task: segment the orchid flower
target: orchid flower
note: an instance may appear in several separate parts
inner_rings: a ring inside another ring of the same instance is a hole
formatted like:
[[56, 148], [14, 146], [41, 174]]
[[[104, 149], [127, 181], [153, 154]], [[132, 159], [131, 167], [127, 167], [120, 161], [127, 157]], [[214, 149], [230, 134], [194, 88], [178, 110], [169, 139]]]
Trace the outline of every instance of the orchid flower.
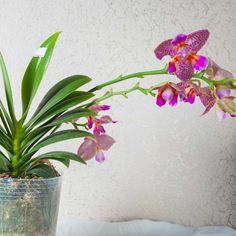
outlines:
[[200, 91], [199, 96], [202, 103], [206, 108], [203, 114], [203, 115], [207, 113], [215, 106], [218, 119], [220, 121], [228, 117], [236, 117], [236, 105], [233, 100], [234, 100], [234, 97], [232, 96], [225, 96], [221, 98], [217, 97], [215, 97], [209, 87], [203, 87], [205, 88], [201, 88]]
[[181, 82], [177, 84], [178, 86], [184, 90], [184, 93], [181, 93], [180, 96], [180, 100], [187, 103], [193, 104], [195, 101], [195, 99], [198, 95], [199, 90], [199, 86], [196, 85], [196, 84], [188, 82]]
[[200, 30], [192, 33], [188, 35], [182, 34], [177, 35], [174, 39], [170, 39], [163, 42], [155, 49], [155, 55], [160, 61], [164, 56], [168, 55], [172, 58], [168, 65], [168, 73], [175, 73], [178, 78], [183, 81], [187, 81], [191, 79], [194, 73], [194, 70], [200, 71], [206, 68], [208, 64], [208, 58], [204, 56], [198, 55], [197, 56], [197, 52], [203, 47], [207, 40], [209, 36], [209, 30]]
[[[106, 132], [104, 126], [102, 125], [110, 123], [116, 123], [116, 121], [113, 121], [111, 117], [107, 115], [105, 115], [98, 118], [99, 117], [94, 117], [90, 116], [86, 119], [88, 119], [88, 127], [89, 129], [93, 128], [93, 132], [94, 136], [93, 138], [89, 137], [85, 138], [83, 143], [80, 146], [77, 153], [82, 159], [86, 161], [91, 159], [95, 156], [96, 160], [101, 163], [105, 160], [105, 156], [103, 152], [105, 149], [105, 151], [109, 149], [114, 143], [115, 142], [113, 138], [108, 135], [103, 134]], [[102, 111], [110, 110], [110, 106], [106, 105], [94, 105], [89, 108], [90, 109], [98, 113]]]
[[156, 104], [160, 107], [161, 107], [166, 104], [167, 101], [171, 107], [177, 105], [178, 99], [179, 94], [182, 92], [182, 89], [177, 85], [171, 82], [170, 82], [156, 88], [157, 90]]
[[[104, 133], [106, 132], [104, 126], [102, 125], [110, 123], [116, 123], [116, 121], [113, 121], [111, 117], [107, 115], [101, 117], [100, 118], [91, 116], [88, 117], [88, 128], [90, 129], [94, 128], [93, 131], [94, 134], [99, 134]], [[106, 105], [94, 105], [89, 108], [89, 109], [94, 111], [98, 113], [101, 111], [105, 111], [110, 109], [110, 106]]]
[[107, 151], [115, 142], [115, 140], [111, 137], [107, 135], [103, 134], [101, 135], [95, 135], [94, 138], [85, 138], [84, 141], [79, 148], [77, 152], [77, 153], [82, 159], [86, 161], [92, 159], [94, 156], [96, 160], [97, 161], [101, 163], [105, 161], [105, 156], [103, 152], [103, 151]]
[[[214, 80], [222, 80], [226, 78], [232, 79], [234, 78], [232, 73], [224, 69], [223, 69], [212, 60], [209, 57], [209, 62], [208, 66], [206, 70], [206, 74], [207, 74], [209, 79]], [[230, 86], [224, 85], [215, 85], [216, 89], [216, 93], [219, 98], [221, 99], [226, 96], [230, 96], [231, 90], [230, 91]]]
[[216, 104], [216, 108], [217, 116], [220, 122], [221, 121], [228, 117], [236, 117], [236, 104], [233, 102], [234, 98], [233, 96], [225, 96], [225, 97], [221, 99], [217, 99]]

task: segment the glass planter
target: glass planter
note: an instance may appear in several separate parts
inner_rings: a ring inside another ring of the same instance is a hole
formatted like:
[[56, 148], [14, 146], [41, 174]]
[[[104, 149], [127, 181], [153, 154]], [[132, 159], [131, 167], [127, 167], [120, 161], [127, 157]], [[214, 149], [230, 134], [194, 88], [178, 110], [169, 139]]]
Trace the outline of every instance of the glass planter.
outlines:
[[61, 177], [54, 177], [56, 178], [40, 179], [14, 179], [10, 178], [0, 179], [0, 236], [55, 236], [60, 197], [61, 183]]

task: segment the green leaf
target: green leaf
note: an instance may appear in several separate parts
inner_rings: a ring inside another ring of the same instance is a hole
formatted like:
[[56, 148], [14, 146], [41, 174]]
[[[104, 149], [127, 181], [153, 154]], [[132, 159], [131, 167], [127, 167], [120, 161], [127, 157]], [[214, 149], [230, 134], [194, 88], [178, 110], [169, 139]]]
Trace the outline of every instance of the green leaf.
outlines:
[[64, 112], [69, 109], [89, 99], [94, 96], [94, 94], [89, 92], [77, 91], [75, 91], [62, 100], [54, 106], [41, 116], [34, 122], [33, 126], [35, 126], [51, 117]]
[[12, 153], [12, 141], [0, 128], [0, 145], [7, 151], [11, 153]]
[[55, 143], [62, 141], [78, 138], [85, 137], [92, 137], [94, 136], [90, 133], [85, 131], [75, 130], [65, 130], [63, 131], [59, 131], [50, 135], [49, 136], [45, 138], [37, 144], [35, 145], [31, 151], [31, 152], [35, 152], [44, 147], [52, 144]]
[[54, 170], [49, 166], [45, 164], [40, 164], [27, 171], [28, 176], [29, 175], [30, 175], [46, 178], [50, 178], [55, 177], [57, 176]]
[[46, 133], [50, 131], [50, 129], [53, 129], [51, 128], [53, 127], [44, 126], [37, 128], [38, 129], [31, 131], [33, 132], [30, 132], [28, 136], [26, 136], [24, 140], [23, 139], [21, 146], [22, 144], [22, 149], [26, 149], [24, 148], [28, 147], [34, 143], [40, 140]]
[[[7, 129], [9, 125], [9, 127], [11, 130], [12, 132], [14, 128], [13, 129], [13, 124], [11, 119], [3, 104], [1, 100], [0, 101], [0, 112], [2, 121], [6, 129]], [[7, 120], [7, 124], [6, 122]]]
[[[26, 131], [28, 132], [26, 136], [23, 138], [22, 145], [22, 149], [23, 155], [29, 152], [33, 146], [51, 130], [54, 128], [52, 127], [47, 125], [56, 119], [59, 115], [56, 115], [50, 119], [41, 126], [40, 126], [33, 130], [32, 131], [30, 130]], [[22, 157], [20, 161], [25, 162], [24, 157]]]
[[68, 168], [71, 160], [82, 163], [82, 164], [86, 164], [86, 163], [82, 158], [75, 154], [70, 152], [58, 151], [53, 151], [55, 152], [51, 152], [43, 154], [30, 160], [30, 164], [35, 163], [42, 160], [54, 160], [59, 161], [66, 165]]
[[57, 32], [51, 36], [42, 43], [40, 47], [42, 48], [46, 48], [45, 56], [41, 57], [33, 57], [30, 62], [27, 68], [22, 81], [22, 100], [23, 112], [23, 116], [26, 116], [31, 103], [36, 93], [42, 79], [50, 61], [56, 42], [60, 32]]
[[52, 87], [45, 96], [44, 98], [39, 105], [32, 119], [28, 122], [27, 127], [30, 123], [31, 124], [37, 120], [37, 119], [51, 108], [61, 101], [76, 90], [77, 89], [92, 80], [88, 77], [83, 75], [74, 75], [62, 80]]
[[65, 113], [59, 117], [55, 119], [52, 123], [51, 123], [46, 126], [56, 126], [66, 122], [69, 122], [82, 117], [95, 116], [97, 113], [88, 109], [82, 108], [77, 108]]
[[6, 172], [10, 170], [9, 169], [8, 167], [10, 163], [7, 157], [0, 151], [0, 173]]
[[14, 107], [13, 104], [13, 100], [12, 91], [8, 74], [4, 60], [2, 55], [0, 52], [0, 65], [2, 73], [3, 81], [4, 81], [4, 85], [8, 107], [9, 112], [12, 119], [14, 121], [16, 120], [15, 115]]

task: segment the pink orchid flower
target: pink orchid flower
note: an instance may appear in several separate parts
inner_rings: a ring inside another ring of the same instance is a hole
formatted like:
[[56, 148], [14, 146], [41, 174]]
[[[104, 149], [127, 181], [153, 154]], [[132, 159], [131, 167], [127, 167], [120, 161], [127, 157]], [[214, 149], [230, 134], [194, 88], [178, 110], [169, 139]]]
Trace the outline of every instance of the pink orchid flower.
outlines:
[[236, 104], [233, 102], [234, 98], [233, 96], [226, 96], [221, 99], [217, 99], [216, 104], [216, 108], [217, 116], [219, 120], [220, 121], [221, 121], [228, 117], [236, 117]]
[[168, 73], [175, 73], [179, 79], [183, 81], [187, 81], [191, 79], [194, 73], [194, 70], [200, 71], [206, 68], [208, 64], [208, 58], [204, 56], [198, 55], [197, 56], [197, 52], [203, 47], [207, 40], [209, 36], [209, 31], [205, 29], [203, 30], [196, 31], [188, 35], [182, 34], [177, 35], [174, 39], [170, 39], [163, 42], [155, 49], [155, 54], [157, 58], [161, 60], [164, 56], [169, 55], [172, 59], [168, 65]]
[[196, 84], [188, 82], [181, 82], [177, 84], [178, 86], [184, 90], [184, 93], [180, 93], [180, 95], [179, 93], [181, 101], [192, 104], [195, 102], [195, 99], [198, 95], [199, 90], [199, 86], [196, 85]]
[[94, 111], [98, 113], [98, 112], [103, 111], [110, 110], [110, 106], [108, 105], [92, 105], [89, 109]]
[[202, 115], [204, 115], [208, 113], [215, 104], [216, 100], [210, 88], [208, 87], [204, 87], [199, 89], [199, 93], [198, 95], [200, 98], [201, 103], [202, 103], [205, 108], [205, 110]]
[[104, 116], [103, 116], [99, 118], [94, 117], [90, 116], [88, 118], [88, 128], [90, 129], [94, 127], [93, 132], [95, 134], [105, 133], [106, 132], [104, 126], [102, 125], [111, 123], [115, 123], [118, 121], [113, 121], [111, 117], [107, 115], [106, 115]]
[[[88, 117], [88, 128], [90, 129], [94, 128], [93, 131], [93, 133], [97, 135], [98, 134], [104, 133], [106, 132], [104, 126], [102, 125], [110, 123], [116, 123], [116, 121], [113, 121], [111, 117], [107, 115], [101, 117], [100, 118], [91, 116]], [[106, 105], [94, 105], [89, 108], [90, 109], [98, 113], [101, 111], [105, 111], [110, 109], [110, 106]]]
[[[234, 77], [232, 73], [224, 69], [223, 69], [212, 60], [209, 57], [208, 61], [209, 60], [208, 66], [206, 70], [206, 72], [208, 76], [209, 79], [214, 80], [222, 80], [226, 78], [233, 79]], [[216, 92], [217, 96], [221, 99], [226, 96], [230, 96], [231, 91], [230, 88], [230, 87], [223, 85], [216, 85]]]
[[236, 117], [236, 105], [233, 100], [234, 100], [235, 97], [231, 96], [224, 96], [223, 98], [215, 97], [209, 87], [203, 87], [205, 88], [200, 88], [199, 96], [202, 103], [205, 107], [206, 108], [203, 114], [202, 115], [206, 114], [207, 113], [215, 106], [218, 119], [220, 121], [228, 117]]
[[157, 91], [156, 104], [160, 107], [161, 107], [166, 104], [167, 101], [171, 107], [177, 105], [178, 100], [178, 96], [182, 91], [182, 89], [177, 85], [171, 82], [164, 84], [163, 86], [157, 87]]
[[82, 159], [86, 161], [92, 159], [93, 157], [100, 163], [104, 162], [105, 160], [105, 156], [103, 152], [103, 151], [107, 151], [115, 142], [115, 140], [111, 137], [107, 135], [101, 134], [103, 135], [95, 135], [95, 137], [93, 138], [85, 138], [83, 143], [80, 146], [77, 152], [77, 153]]

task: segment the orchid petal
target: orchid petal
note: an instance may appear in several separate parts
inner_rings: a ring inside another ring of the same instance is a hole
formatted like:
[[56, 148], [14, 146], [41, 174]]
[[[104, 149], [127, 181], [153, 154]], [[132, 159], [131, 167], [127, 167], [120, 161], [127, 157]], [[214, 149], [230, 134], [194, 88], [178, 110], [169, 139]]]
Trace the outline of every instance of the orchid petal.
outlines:
[[227, 113], [219, 108], [218, 106], [216, 110], [217, 117], [220, 122], [224, 120], [226, 117], [227, 119]]
[[156, 100], [156, 106], [157, 104], [160, 108], [161, 107], [166, 104], [166, 102], [161, 95], [162, 94], [158, 94]]
[[77, 153], [82, 159], [86, 161], [91, 159], [95, 156], [96, 152], [96, 149], [97, 145], [95, 140], [89, 138], [85, 138], [84, 142], [81, 144], [77, 152]]
[[110, 108], [110, 106], [106, 105], [92, 105], [89, 109], [94, 111], [98, 113], [98, 112], [103, 111], [109, 110]]
[[161, 95], [162, 95], [162, 97], [165, 101], [169, 101], [168, 102], [172, 100], [174, 96], [174, 92], [172, 88], [169, 86], [167, 86], [164, 90]]
[[206, 68], [208, 64], [208, 58], [204, 56], [201, 56], [197, 55], [196, 58], [195, 62], [193, 64], [195, 69], [199, 71], [202, 70], [206, 69]]
[[177, 105], [178, 99], [178, 94], [179, 93], [175, 92], [173, 98], [169, 101], [169, 105], [172, 106], [172, 107]]
[[101, 133], [106, 133], [105, 129], [100, 123], [98, 126], [97, 124], [93, 131], [94, 135], [99, 135]]
[[186, 42], [189, 46], [189, 48], [191, 51], [196, 53], [197, 52], [204, 46], [207, 41], [209, 37], [209, 31], [207, 29], [203, 29], [203, 30], [196, 31], [192, 33], [187, 36]]
[[233, 79], [234, 77], [232, 73], [224, 69], [221, 68], [217, 70], [214, 77], [215, 80], [222, 80], [226, 78]]
[[218, 99], [217, 101], [217, 105], [221, 110], [226, 112], [230, 114], [230, 115], [234, 115], [236, 112], [236, 106], [234, 102], [233, 103], [234, 97], [232, 96], [227, 96], [229, 97], [225, 97], [221, 99]]
[[167, 55], [171, 55], [173, 50], [172, 39], [168, 39], [170, 40], [167, 40], [163, 42], [159, 45], [157, 47], [154, 52], [157, 58], [160, 60], [165, 56]]
[[205, 111], [203, 112], [201, 116], [202, 116], [208, 113], [213, 107], [215, 103], [215, 101], [211, 101], [211, 103], [210, 101], [206, 107]]
[[169, 74], [175, 72], [176, 70], [175, 62], [171, 62], [173, 61], [169, 62], [168, 67], [168, 72]]
[[93, 119], [90, 115], [88, 118], [88, 127], [90, 130], [93, 126]]
[[102, 150], [106, 150], [110, 149], [110, 148], [115, 142], [115, 141], [111, 136], [107, 135], [100, 135], [96, 137], [97, 143]]
[[195, 93], [194, 88], [191, 88], [188, 93], [187, 96], [187, 97], [186, 101], [190, 103], [191, 104], [193, 104], [195, 101], [195, 97], [196, 97]]
[[171, 42], [172, 44], [176, 46], [176, 45], [185, 41], [187, 37], [188, 36], [184, 34], [180, 34], [176, 36]]
[[206, 107], [208, 107], [209, 104], [213, 102], [215, 102], [215, 98], [212, 93], [212, 92], [209, 87], [204, 87], [200, 89], [199, 95], [201, 103]]
[[101, 108], [101, 110], [105, 111], [110, 109], [110, 106], [108, 105], [103, 105], [99, 107]]
[[194, 73], [194, 69], [191, 63], [185, 62], [187, 63], [181, 62], [180, 63], [176, 63], [176, 75], [179, 79], [183, 81], [187, 81], [191, 79]]
[[100, 150], [101, 151], [98, 151], [95, 158], [97, 162], [101, 163], [105, 161], [105, 157], [104, 153]]
[[227, 89], [227, 87], [223, 85], [217, 85], [216, 87], [216, 91], [217, 95], [221, 100], [222, 98], [230, 95], [231, 91], [230, 89]]
[[102, 124], [114, 123], [111, 117], [107, 115], [106, 115], [104, 116], [103, 116], [99, 119]]

